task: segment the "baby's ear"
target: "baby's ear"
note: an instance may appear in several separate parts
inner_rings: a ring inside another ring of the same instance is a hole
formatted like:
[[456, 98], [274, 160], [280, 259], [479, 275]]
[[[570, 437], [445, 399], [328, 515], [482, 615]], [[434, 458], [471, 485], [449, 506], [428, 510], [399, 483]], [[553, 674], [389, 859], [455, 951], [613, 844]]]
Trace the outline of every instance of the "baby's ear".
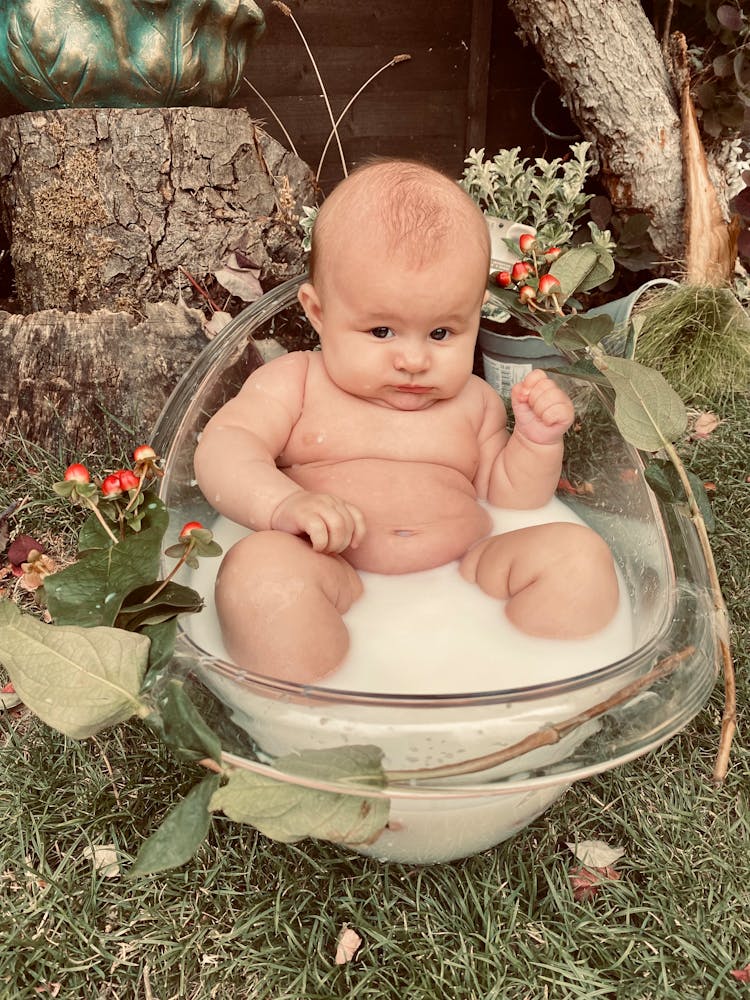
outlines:
[[322, 326], [322, 309], [319, 297], [312, 283], [306, 282], [300, 288], [298, 292], [298, 299], [309, 321], [317, 333], [320, 334]]

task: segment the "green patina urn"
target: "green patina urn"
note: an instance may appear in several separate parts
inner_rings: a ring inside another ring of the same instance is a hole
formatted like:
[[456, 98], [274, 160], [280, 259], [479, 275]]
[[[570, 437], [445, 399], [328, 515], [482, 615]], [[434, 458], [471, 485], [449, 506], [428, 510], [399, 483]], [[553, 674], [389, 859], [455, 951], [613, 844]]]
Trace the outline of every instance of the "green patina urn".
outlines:
[[73, 107], [127, 107], [222, 106], [239, 88], [248, 49], [265, 28], [263, 13], [253, 0], [0, 0], [0, 81], [20, 103], [32, 111]]

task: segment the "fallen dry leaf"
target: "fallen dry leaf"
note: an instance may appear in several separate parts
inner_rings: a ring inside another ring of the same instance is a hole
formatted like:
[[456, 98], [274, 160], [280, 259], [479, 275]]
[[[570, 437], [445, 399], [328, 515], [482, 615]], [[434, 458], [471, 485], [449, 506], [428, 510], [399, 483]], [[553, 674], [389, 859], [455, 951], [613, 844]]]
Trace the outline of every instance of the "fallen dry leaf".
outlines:
[[203, 322], [204, 331], [209, 340], [214, 338], [230, 321], [232, 317], [229, 313], [219, 310], [215, 310], [209, 320]]
[[7, 710], [15, 707], [21, 703], [21, 699], [15, 691], [14, 685], [10, 682], [0, 688], [0, 711]]
[[711, 481], [707, 481], [703, 483], [705, 490], [709, 493], [716, 492], [717, 487], [715, 483]]
[[599, 892], [601, 887], [606, 880], [619, 880], [622, 876], [611, 866], [591, 868], [578, 867], [570, 868], [569, 876], [573, 893], [573, 898], [577, 901], [582, 901], [594, 898]]
[[104, 845], [87, 845], [83, 848], [82, 857], [92, 859], [94, 870], [100, 873], [104, 878], [117, 878], [120, 874], [120, 869], [116, 851], [114, 845], [110, 844]]
[[338, 938], [335, 959], [335, 965], [341, 965], [350, 962], [356, 953], [362, 943], [361, 937], [353, 930], [344, 924]]
[[605, 868], [613, 864], [626, 854], [625, 849], [620, 847], [612, 847], [600, 840], [586, 840], [574, 842], [566, 842], [567, 846], [581, 864], [591, 868]]
[[730, 971], [730, 973], [738, 982], [750, 982], [750, 965], [748, 965], [742, 969], [735, 969]]
[[690, 435], [691, 440], [707, 439], [713, 432], [723, 421], [714, 412], [700, 412], [697, 416]]

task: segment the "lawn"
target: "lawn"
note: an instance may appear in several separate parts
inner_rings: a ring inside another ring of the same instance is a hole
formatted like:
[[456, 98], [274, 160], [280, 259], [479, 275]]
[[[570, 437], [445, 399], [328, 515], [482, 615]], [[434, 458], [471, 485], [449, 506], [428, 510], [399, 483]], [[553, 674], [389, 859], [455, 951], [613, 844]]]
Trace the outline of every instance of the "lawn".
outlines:
[[[689, 728], [647, 757], [576, 785], [522, 834], [471, 859], [427, 868], [378, 863], [316, 841], [284, 846], [219, 816], [196, 858], [175, 872], [128, 880], [126, 871], [143, 840], [195, 779], [195, 768], [177, 762], [139, 726], [124, 725], [81, 744], [53, 733], [22, 710], [0, 714], [0, 743], [5, 780], [0, 800], [0, 999], [58, 998], [325, 1000], [338, 997], [479, 1000], [561, 1000], [604, 997], [619, 1000], [704, 1000], [749, 995], [750, 986], [730, 974], [750, 964], [750, 754], [745, 746], [748, 696], [750, 461], [750, 402], [741, 396], [732, 401], [702, 400], [701, 409], [718, 411], [724, 421], [707, 440], [685, 441], [680, 451], [693, 472], [716, 487], [711, 495], [718, 525], [711, 539], [732, 623], [740, 723], [724, 785], [710, 784], [723, 703], [721, 683]], [[46, 531], [47, 540], [70, 541], [73, 522], [62, 518], [48, 487], [72, 458], [47, 455], [11, 437], [5, 441], [0, 469], [0, 509], [23, 491], [31, 497], [17, 526], [23, 531]], [[569, 869], [576, 864], [566, 842], [597, 839], [626, 851], [615, 867], [620, 878], [607, 879], [589, 899], [574, 899]], [[364, 941], [350, 964], [335, 966], [336, 939], [344, 923], [355, 929]], [[113, 844], [122, 868], [114, 877], [95, 871], [86, 849]]]

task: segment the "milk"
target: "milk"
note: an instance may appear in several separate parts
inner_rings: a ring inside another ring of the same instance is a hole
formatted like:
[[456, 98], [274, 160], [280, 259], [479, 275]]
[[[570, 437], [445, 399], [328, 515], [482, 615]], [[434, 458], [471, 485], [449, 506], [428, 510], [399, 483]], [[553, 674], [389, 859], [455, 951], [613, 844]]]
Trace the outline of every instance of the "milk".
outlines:
[[[549, 723], [571, 717], [623, 686], [623, 679], [589, 683], [550, 700], [543, 692], [517, 692], [588, 673], [631, 655], [634, 648], [632, 621], [622, 582], [620, 606], [612, 622], [600, 634], [581, 640], [554, 640], [529, 637], [512, 626], [502, 612], [502, 604], [459, 576], [457, 562], [426, 571], [393, 577], [363, 573], [364, 593], [344, 617], [351, 636], [350, 651], [341, 667], [317, 686], [307, 703], [265, 697], [205, 666], [199, 676], [231, 710], [233, 717], [271, 757], [299, 750], [371, 743], [383, 748], [385, 770], [424, 769], [468, 760], [512, 744]], [[590, 722], [559, 742], [497, 768], [434, 784], [432, 796], [418, 788], [392, 801], [390, 827], [366, 853], [385, 859], [427, 863], [467, 856], [510, 836], [542, 812], [567, 786], [553, 780], [518, 791], [487, 783], [511, 775], [523, 784], [523, 773], [564, 758], [597, 727]], [[219, 560], [204, 559], [188, 581], [206, 600], [204, 611], [183, 621], [191, 641], [215, 659], [227, 661], [213, 605], [213, 588]], [[488, 507], [496, 533], [552, 521], [583, 522], [556, 497], [536, 511], [507, 511]], [[210, 527], [225, 551], [248, 531], [220, 517]], [[466, 695], [486, 692], [508, 692], [508, 696], [453, 705], [423, 699], [425, 695]], [[364, 694], [358, 703], [332, 695], [335, 690]], [[459, 784], [475, 788], [461, 793]]]

